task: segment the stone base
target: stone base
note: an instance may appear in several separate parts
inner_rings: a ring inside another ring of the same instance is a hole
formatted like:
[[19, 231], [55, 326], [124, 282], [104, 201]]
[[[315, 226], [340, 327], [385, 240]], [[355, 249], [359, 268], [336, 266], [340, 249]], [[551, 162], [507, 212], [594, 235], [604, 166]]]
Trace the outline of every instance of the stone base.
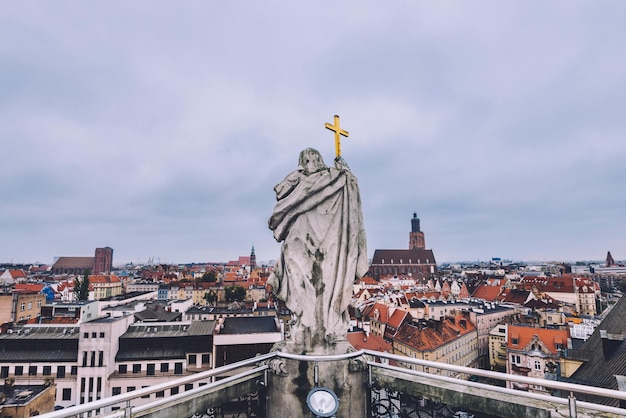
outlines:
[[[324, 387], [333, 391], [339, 399], [339, 408], [334, 417], [340, 418], [363, 417], [367, 416], [367, 408], [369, 392], [367, 367], [361, 367], [359, 360], [303, 361], [282, 358], [273, 360], [281, 364], [273, 367], [278, 373], [270, 373], [267, 404], [268, 408], [268, 417], [281, 418], [314, 417], [307, 405], [307, 398], [309, 391], [315, 387]], [[347, 346], [341, 343], [315, 351], [330, 351], [323, 353], [315, 353], [315, 355], [330, 355], [347, 353], [350, 346], [346, 341]], [[278, 351], [288, 351], [284, 343], [277, 346]]]

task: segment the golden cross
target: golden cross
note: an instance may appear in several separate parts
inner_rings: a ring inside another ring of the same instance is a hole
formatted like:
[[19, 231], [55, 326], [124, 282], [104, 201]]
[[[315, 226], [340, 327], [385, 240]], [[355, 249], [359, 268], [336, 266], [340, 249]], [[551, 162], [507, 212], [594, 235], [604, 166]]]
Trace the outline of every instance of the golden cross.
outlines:
[[346, 131], [340, 128], [339, 116], [334, 114], [334, 124], [325, 123], [325, 128], [326, 128], [334, 132], [335, 139], [335, 143], [336, 155], [338, 158], [341, 154], [340, 141], [340, 136], [348, 137], [349, 133]]

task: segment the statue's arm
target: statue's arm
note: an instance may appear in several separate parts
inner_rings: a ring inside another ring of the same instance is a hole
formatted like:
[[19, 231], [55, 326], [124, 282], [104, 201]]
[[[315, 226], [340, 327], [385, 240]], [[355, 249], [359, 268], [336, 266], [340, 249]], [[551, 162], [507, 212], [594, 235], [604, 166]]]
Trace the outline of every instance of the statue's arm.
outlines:
[[335, 158], [334, 163], [335, 168], [339, 170], [350, 170], [350, 169], [348, 165], [344, 159], [340, 156], [339, 156]]
[[300, 178], [302, 174], [298, 169], [286, 176], [284, 180], [275, 186], [274, 191], [275, 189], [277, 201], [283, 198], [293, 191], [300, 182]]

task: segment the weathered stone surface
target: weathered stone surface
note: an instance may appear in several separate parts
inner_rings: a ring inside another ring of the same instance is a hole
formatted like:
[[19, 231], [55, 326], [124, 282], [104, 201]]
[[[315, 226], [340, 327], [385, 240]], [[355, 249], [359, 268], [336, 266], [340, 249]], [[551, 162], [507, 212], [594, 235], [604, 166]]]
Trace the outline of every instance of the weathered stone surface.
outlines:
[[337, 347], [345, 341], [349, 323], [348, 306], [352, 293], [352, 282], [364, 275], [368, 270], [365, 232], [362, 215], [360, 195], [357, 180], [341, 157], [336, 158], [334, 167], [327, 167], [318, 151], [308, 148], [300, 153], [298, 169], [291, 173], [275, 187], [277, 202], [268, 224], [278, 242], [282, 242], [281, 253], [269, 282], [278, 298], [282, 299], [294, 315], [291, 331], [287, 344], [280, 349], [299, 354], [337, 354], [344, 349]]
[[[268, 417], [282, 418], [311, 417], [312, 415], [306, 403], [308, 392], [316, 386], [330, 388], [339, 398], [339, 409], [335, 416], [339, 418], [362, 417], [366, 416], [369, 389], [367, 385], [367, 369], [356, 372], [351, 372], [349, 360], [328, 362], [303, 362], [284, 358], [284, 367], [287, 373], [283, 375], [271, 374], [269, 384], [270, 389], [268, 397]], [[318, 376], [317, 385], [314, 379]], [[317, 374], [315, 370], [317, 366]]]

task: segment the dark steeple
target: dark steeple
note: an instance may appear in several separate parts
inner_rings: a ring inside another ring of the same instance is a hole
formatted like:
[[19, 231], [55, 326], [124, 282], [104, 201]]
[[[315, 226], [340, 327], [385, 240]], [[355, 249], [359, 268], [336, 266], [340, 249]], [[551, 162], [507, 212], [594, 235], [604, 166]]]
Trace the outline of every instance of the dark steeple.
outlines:
[[420, 229], [420, 220], [415, 212], [411, 221], [411, 229], [409, 241], [409, 249], [425, 249], [425, 240], [424, 233]]
[[413, 217], [411, 220], [411, 224], [412, 228], [411, 231], [414, 232], [421, 232], [420, 229], [420, 219], [418, 218], [416, 213], [414, 211]]
[[251, 270], [254, 270], [256, 267], [256, 259], [254, 245], [253, 245], [251, 250], [250, 259], [250, 266]]
[[610, 251], [608, 251], [606, 259], [606, 267], [610, 267], [615, 266], [615, 262], [612, 256]]

